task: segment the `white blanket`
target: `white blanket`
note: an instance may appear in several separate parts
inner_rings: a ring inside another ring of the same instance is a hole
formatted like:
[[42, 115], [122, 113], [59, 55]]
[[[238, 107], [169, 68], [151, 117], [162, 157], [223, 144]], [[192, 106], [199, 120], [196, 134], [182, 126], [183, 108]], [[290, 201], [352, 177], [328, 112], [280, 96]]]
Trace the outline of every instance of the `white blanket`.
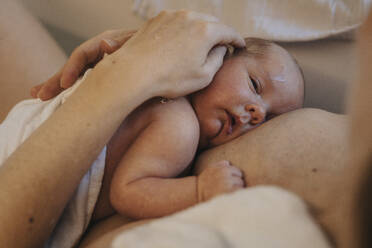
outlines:
[[[51, 237], [45, 245], [45, 247], [52, 248], [71, 248], [77, 243], [89, 224], [100, 190], [104, 171], [105, 162], [106, 148], [104, 148], [100, 155], [92, 165], [91, 168], [82, 179], [79, 186], [74, 195], [65, 209]], [[82, 79], [78, 81], [75, 85], [49, 101], [43, 102], [38, 99], [28, 100], [22, 101], [14, 107], [0, 126], [0, 167], [16, 148], [20, 145], [29, 137], [31, 133], [41, 125], [72, 93], [83, 81], [88, 72], [87, 72]]]
[[309, 213], [303, 201], [293, 194], [276, 187], [260, 186], [236, 192], [228, 195], [224, 195], [174, 215], [154, 221], [148, 224], [118, 235], [112, 244], [111, 248], [162, 248], [166, 247], [189, 248], [224, 248], [228, 247], [243, 248], [251, 247], [256, 248], [330, 248], [330, 245]]

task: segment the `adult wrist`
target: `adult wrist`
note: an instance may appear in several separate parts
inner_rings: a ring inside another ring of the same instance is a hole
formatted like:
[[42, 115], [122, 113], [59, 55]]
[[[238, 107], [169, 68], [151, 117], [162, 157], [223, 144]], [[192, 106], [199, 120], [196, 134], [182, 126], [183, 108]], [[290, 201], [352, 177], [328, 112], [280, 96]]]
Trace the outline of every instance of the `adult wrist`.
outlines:
[[[96, 81], [98, 81], [103, 90], [107, 90], [112, 98], [116, 98], [119, 100], [126, 100], [121, 97], [124, 94], [131, 93], [132, 99], [138, 99], [141, 103], [155, 96], [156, 96], [156, 84], [154, 78], [149, 77], [148, 73], [143, 71], [142, 67], [139, 61], [135, 60], [134, 61], [126, 58], [120, 58], [120, 60], [113, 56], [107, 56], [94, 68]], [[122, 104], [126, 104], [124, 101]]]

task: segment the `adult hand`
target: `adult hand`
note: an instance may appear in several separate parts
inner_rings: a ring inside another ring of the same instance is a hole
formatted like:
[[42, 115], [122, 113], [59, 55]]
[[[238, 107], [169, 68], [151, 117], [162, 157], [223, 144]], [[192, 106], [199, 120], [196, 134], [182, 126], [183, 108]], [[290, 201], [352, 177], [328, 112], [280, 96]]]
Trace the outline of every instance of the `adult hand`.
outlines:
[[216, 72], [222, 64], [226, 49], [226, 44], [231, 44], [238, 47], [245, 46], [244, 39], [233, 29], [221, 23], [214, 17], [208, 15], [187, 11], [163, 11], [156, 17], [147, 22], [139, 31], [118, 50], [99, 62], [110, 66], [115, 64], [119, 65], [123, 60], [125, 65], [120, 68], [131, 67], [129, 70], [125, 69], [120, 73], [134, 72], [138, 81], [146, 81], [152, 83], [147, 86], [152, 87], [154, 96], [160, 96], [172, 98], [188, 94], [201, 89], [209, 84]]
[[102, 59], [105, 53], [110, 54], [120, 48], [136, 31], [128, 31], [121, 29], [115, 30], [108, 30], [86, 41], [76, 48], [74, 50], [62, 69], [46, 81], [32, 88], [30, 92], [31, 96], [35, 98], [39, 98], [42, 100], [48, 100], [54, 97], [64, 90], [72, 86], [81, 74], [82, 74], [90, 67], [92, 67]]

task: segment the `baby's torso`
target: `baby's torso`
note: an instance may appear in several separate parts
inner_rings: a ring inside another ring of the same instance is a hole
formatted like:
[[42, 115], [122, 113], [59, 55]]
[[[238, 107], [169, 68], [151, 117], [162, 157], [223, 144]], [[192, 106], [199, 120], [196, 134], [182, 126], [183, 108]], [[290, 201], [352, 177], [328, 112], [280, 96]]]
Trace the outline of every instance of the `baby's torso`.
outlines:
[[[100, 194], [96, 204], [92, 219], [93, 221], [98, 220], [111, 215], [115, 212], [110, 203], [109, 196], [111, 181], [117, 166], [127, 151], [146, 127], [156, 120], [160, 118], [167, 112], [167, 116], [169, 116], [169, 111], [173, 111], [175, 116], [181, 114], [196, 114], [189, 111], [183, 112], [174, 110], [181, 109], [187, 105], [190, 106], [190, 103], [184, 98], [179, 98], [165, 103], [161, 102], [159, 98], [155, 98], [146, 102], [132, 112], [121, 124], [108, 143], [106, 155], [105, 170]], [[160, 140], [163, 137], [159, 137]]]

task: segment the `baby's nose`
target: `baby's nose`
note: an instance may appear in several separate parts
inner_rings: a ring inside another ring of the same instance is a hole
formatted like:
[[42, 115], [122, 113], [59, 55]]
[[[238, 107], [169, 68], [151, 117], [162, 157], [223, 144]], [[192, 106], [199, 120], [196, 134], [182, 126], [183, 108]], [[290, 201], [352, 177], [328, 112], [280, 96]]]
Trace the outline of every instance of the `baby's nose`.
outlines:
[[252, 125], [256, 125], [261, 123], [264, 122], [266, 114], [266, 112], [261, 106], [253, 104], [249, 104], [245, 106], [245, 110], [249, 112], [251, 117], [249, 123]]

